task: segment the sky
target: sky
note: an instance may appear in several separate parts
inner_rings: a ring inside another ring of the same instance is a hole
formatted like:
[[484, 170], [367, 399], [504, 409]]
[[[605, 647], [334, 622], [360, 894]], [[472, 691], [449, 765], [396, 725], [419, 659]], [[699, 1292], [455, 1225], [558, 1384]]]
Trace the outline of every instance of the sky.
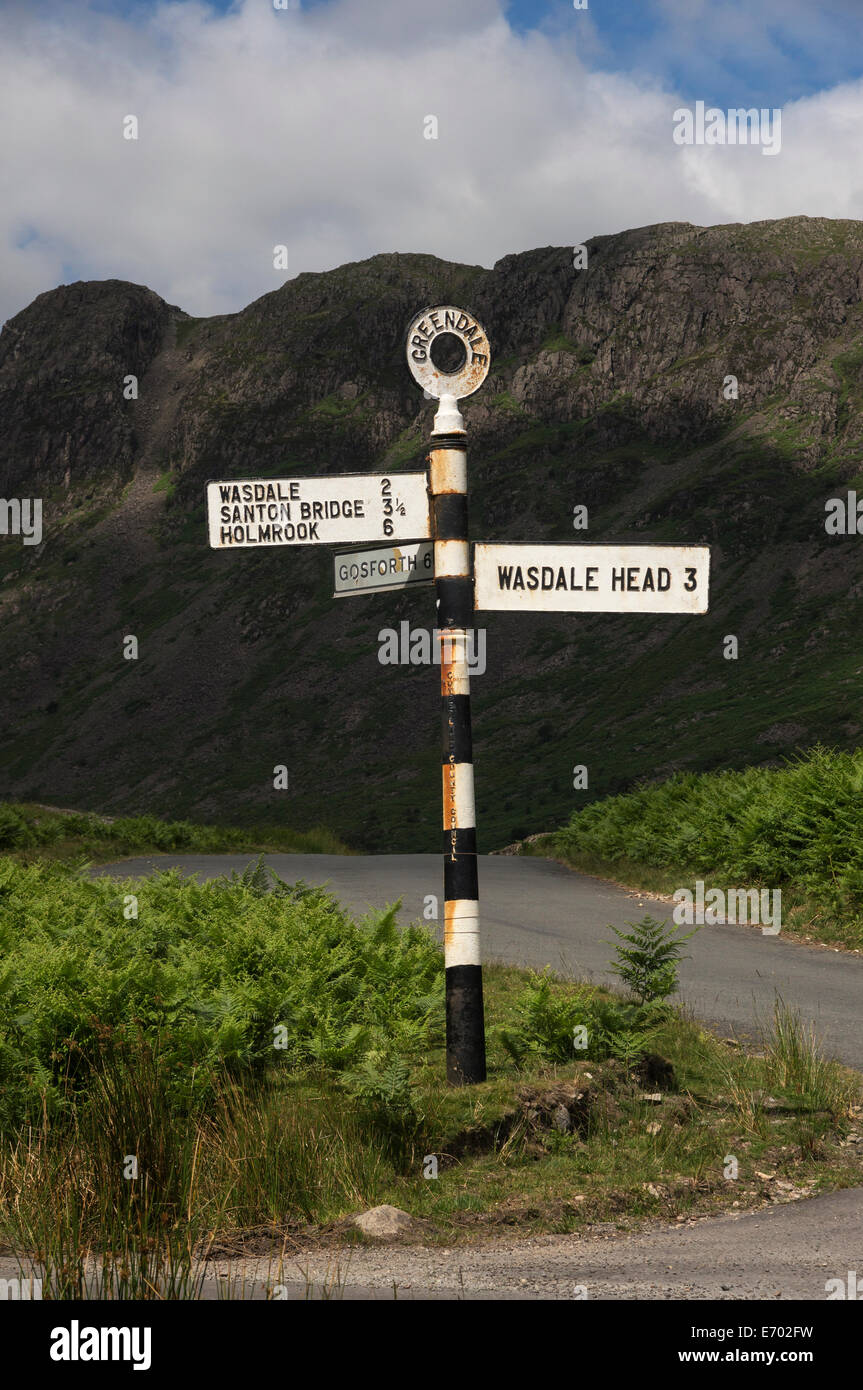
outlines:
[[[0, 0], [0, 323], [58, 283], [114, 277], [146, 285], [195, 316], [232, 312], [304, 271], [320, 271], [382, 252], [419, 252], [488, 267], [507, 254], [545, 245], [577, 245], [594, 236], [657, 222], [728, 223], [800, 215], [863, 218], [863, 0], [547, 0], [77, 0]], [[725, 113], [742, 108], [759, 113], [747, 143], [732, 143]], [[713, 116], [698, 125], [698, 103]]]

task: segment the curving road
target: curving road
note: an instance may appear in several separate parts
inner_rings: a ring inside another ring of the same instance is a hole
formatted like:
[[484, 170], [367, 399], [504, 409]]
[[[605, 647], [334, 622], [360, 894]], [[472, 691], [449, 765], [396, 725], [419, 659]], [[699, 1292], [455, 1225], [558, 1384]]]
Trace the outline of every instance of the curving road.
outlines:
[[493, 1239], [451, 1249], [416, 1246], [354, 1247], [347, 1251], [310, 1252], [287, 1259], [281, 1272], [258, 1260], [220, 1266], [206, 1280], [201, 1295], [215, 1298], [220, 1279], [240, 1281], [250, 1297], [261, 1298], [280, 1277], [289, 1288], [289, 1298], [303, 1298], [308, 1284], [316, 1293], [336, 1285], [344, 1298], [397, 1300], [505, 1298], [509, 1299], [672, 1300], [789, 1300], [828, 1301], [828, 1281], [861, 1269], [863, 1214], [859, 1189], [846, 1189], [808, 1200], [796, 1201], [741, 1215], [711, 1216], [674, 1224], [655, 1224], [636, 1234], [607, 1229], [566, 1236], [513, 1237], [498, 1233]]
[[[579, 1235], [494, 1239], [454, 1251], [415, 1246], [356, 1249], [295, 1257], [280, 1274], [287, 1297], [324, 1296], [335, 1276], [341, 1297], [352, 1299], [573, 1299], [577, 1285], [592, 1299], [699, 1300], [826, 1300], [828, 1280], [859, 1270], [863, 1236], [863, 1189], [849, 1189], [758, 1211], [655, 1226], [635, 1234], [593, 1231]], [[695, 1014], [726, 1032], [749, 1034], [771, 1013], [776, 992], [815, 1024], [829, 1051], [863, 1070], [863, 1030], [859, 1025], [863, 985], [863, 958], [795, 944], [744, 926], [705, 926], [691, 939], [681, 971], [682, 997]], [[669, 916], [670, 905], [573, 872], [551, 861], [494, 856], [480, 859], [480, 893], [485, 957], [541, 968], [546, 965], [589, 980], [614, 982], [607, 968], [610, 953], [608, 924], [621, 925], [642, 915]], [[442, 897], [442, 861], [438, 855], [361, 857], [270, 855], [266, 860], [283, 879], [325, 885], [355, 914], [402, 899], [401, 921], [422, 918], [426, 896]], [[205, 879], [247, 866], [256, 856], [190, 856], [127, 860], [92, 872], [134, 877], [172, 866]], [[208, 1268], [200, 1296], [215, 1299], [236, 1283], [240, 1296], [264, 1299], [274, 1276], [259, 1260]]]
[[[777, 993], [815, 1025], [826, 1051], [863, 1071], [863, 957], [792, 943], [779, 936], [764, 936], [758, 928], [722, 925], [702, 927], [687, 945], [689, 956], [681, 965], [681, 1000], [700, 1018], [723, 1031], [753, 1036], [759, 1021], [770, 1018]], [[607, 964], [612, 954], [608, 924], [620, 926], [649, 912], [656, 917], [670, 917], [672, 905], [577, 873], [549, 860], [501, 856], [480, 856], [480, 904], [484, 957], [539, 968], [546, 966], [589, 981], [614, 983]], [[347, 856], [272, 854], [265, 860], [283, 879], [327, 886], [346, 908], [358, 914], [402, 899], [401, 922], [422, 918], [426, 896], [435, 895], [442, 916], [442, 859], [440, 855]], [[243, 868], [257, 857], [252, 855], [169, 855], [127, 860], [91, 871], [116, 877], [141, 876], [170, 866], [206, 879]]]

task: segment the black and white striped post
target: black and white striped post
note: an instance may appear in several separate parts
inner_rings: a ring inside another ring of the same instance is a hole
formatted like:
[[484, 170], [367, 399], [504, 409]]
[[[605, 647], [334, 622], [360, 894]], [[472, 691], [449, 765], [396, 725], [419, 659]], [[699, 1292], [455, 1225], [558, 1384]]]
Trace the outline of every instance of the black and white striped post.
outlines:
[[[446, 992], [447, 1076], [451, 1084], [472, 1084], [486, 1080], [483, 994], [480, 949], [477, 852], [468, 654], [469, 631], [474, 625], [474, 587], [468, 533], [466, 431], [457, 401], [478, 389], [487, 374], [490, 355], [486, 333], [472, 316], [450, 305], [426, 310], [415, 318], [408, 332], [408, 363], [415, 378], [439, 404], [431, 436], [429, 477], [440, 654], [442, 714], [442, 774], [444, 854], [444, 936]], [[451, 335], [463, 342], [465, 362], [457, 372], [444, 373], [431, 362], [431, 347], [436, 338]]]

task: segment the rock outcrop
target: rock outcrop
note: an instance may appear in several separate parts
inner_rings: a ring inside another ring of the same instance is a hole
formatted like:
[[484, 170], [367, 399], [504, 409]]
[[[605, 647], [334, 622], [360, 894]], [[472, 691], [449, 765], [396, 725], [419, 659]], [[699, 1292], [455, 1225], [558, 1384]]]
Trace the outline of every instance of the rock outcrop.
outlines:
[[[488, 670], [475, 680], [476, 771], [481, 848], [491, 850], [558, 821], [591, 797], [679, 769], [775, 760], [816, 740], [848, 745], [859, 737], [863, 537], [826, 535], [823, 505], [863, 479], [863, 223], [798, 218], [741, 226], [656, 225], [590, 241], [587, 269], [573, 270], [572, 248], [548, 248], [506, 257], [490, 270], [393, 253], [319, 275], [303, 274], [235, 314], [198, 321], [145, 288], [114, 281], [68, 285], [41, 295], [0, 333], [0, 492], [44, 499], [42, 546], [0, 535], [4, 678], [0, 692], [0, 793], [118, 813], [144, 810], [198, 818], [326, 823], [359, 848], [433, 850], [440, 838], [437, 672], [378, 663], [378, 633], [383, 627], [435, 626], [431, 591], [332, 601], [332, 552], [326, 547], [229, 556], [208, 551], [202, 505], [206, 479], [422, 468], [432, 412], [404, 366], [404, 328], [418, 308], [437, 301], [464, 304], [484, 321], [493, 348], [492, 374], [463, 408], [470, 433], [472, 535], [480, 541], [685, 541], [713, 546], [711, 611], [704, 619], [486, 615]], [[589, 768], [589, 791], [572, 791], [573, 764]], [[273, 790], [273, 767], [288, 765], [290, 792]], [[574, 505], [588, 506], [589, 530], [573, 531]], [[139, 660], [123, 660], [124, 635], [139, 637]], [[738, 636], [738, 660], [723, 657], [725, 635]]]

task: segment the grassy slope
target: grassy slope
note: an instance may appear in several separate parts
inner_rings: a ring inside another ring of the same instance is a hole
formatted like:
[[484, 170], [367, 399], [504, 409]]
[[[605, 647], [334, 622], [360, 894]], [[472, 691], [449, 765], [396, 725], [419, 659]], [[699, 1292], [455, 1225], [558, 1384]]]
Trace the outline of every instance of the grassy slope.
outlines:
[[565, 827], [524, 847], [530, 853], [549, 854], [587, 872], [602, 874], [649, 891], [669, 893], [702, 880], [708, 888], [781, 888], [783, 903], [783, 928], [809, 939], [839, 944], [854, 950], [863, 949], [863, 749], [845, 753], [817, 748], [780, 769], [750, 768], [743, 770], [684, 775], [594, 803], [573, 814]]
[[163, 821], [151, 816], [105, 818], [93, 814], [57, 809], [30, 803], [0, 803], [0, 851], [22, 862], [41, 860], [108, 862], [130, 856], [175, 852], [217, 854], [244, 852], [260, 852], [348, 854], [353, 852], [323, 826], [302, 832], [276, 825], [241, 828]]
[[[821, 1059], [805, 1031], [781, 1012], [760, 1057], [706, 1034], [692, 1021], [674, 1016], [659, 1025], [651, 1044], [675, 1069], [661, 1080], [614, 1058], [553, 1062], [534, 1052], [519, 1068], [502, 1037], [524, 1025], [526, 973], [506, 966], [487, 971], [489, 1081], [456, 1091], [445, 1084], [440, 954], [423, 928], [399, 935], [383, 913], [356, 925], [321, 892], [266, 894], [255, 877], [196, 886], [169, 874], [122, 885], [88, 881], [55, 864], [23, 866], [4, 862], [0, 920], [7, 966], [0, 995], [0, 1065], [6, 1078], [7, 1136], [0, 1145], [0, 1233], [20, 1253], [38, 1248], [53, 1265], [52, 1287], [67, 1296], [80, 1292], [78, 1256], [108, 1246], [124, 1259], [100, 1265], [109, 1281], [125, 1266], [139, 1297], [172, 1270], [181, 1283], [203, 1243], [238, 1252], [250, 1241], [311, 1241], [362, 1208], [388, 1200], [427, 1220], [425, 1238], [449, 1242], [501, 1229], [567, 1231], [602, 1219], [622, 1223], [786, 1200], [861, 1181], [859, 1079]], [[551, 980], [547, 1006], [571, 1037], [570, 1020], [610, 999], [608, 993]], [[126, 887], [138, 894], [138, 920], [132, 935], [121, 911]], [[551, 1123], [562, 1098], [573, 1116], [569, 1133]], [[22, 1144], [13, 1112], [22, 1105], [34, 1113]], [[274, 1051], [272, 1019], [287, 1019], [286, 1047]], [[128, 1154], [139, 1157], [138, 1179], [122, 1175]], [[429, 1155], [440, 1161], [436, 1179], [426, 1176]], [[728, 1154], [739, 1163], [736, 1177], [726, 1173]]]

